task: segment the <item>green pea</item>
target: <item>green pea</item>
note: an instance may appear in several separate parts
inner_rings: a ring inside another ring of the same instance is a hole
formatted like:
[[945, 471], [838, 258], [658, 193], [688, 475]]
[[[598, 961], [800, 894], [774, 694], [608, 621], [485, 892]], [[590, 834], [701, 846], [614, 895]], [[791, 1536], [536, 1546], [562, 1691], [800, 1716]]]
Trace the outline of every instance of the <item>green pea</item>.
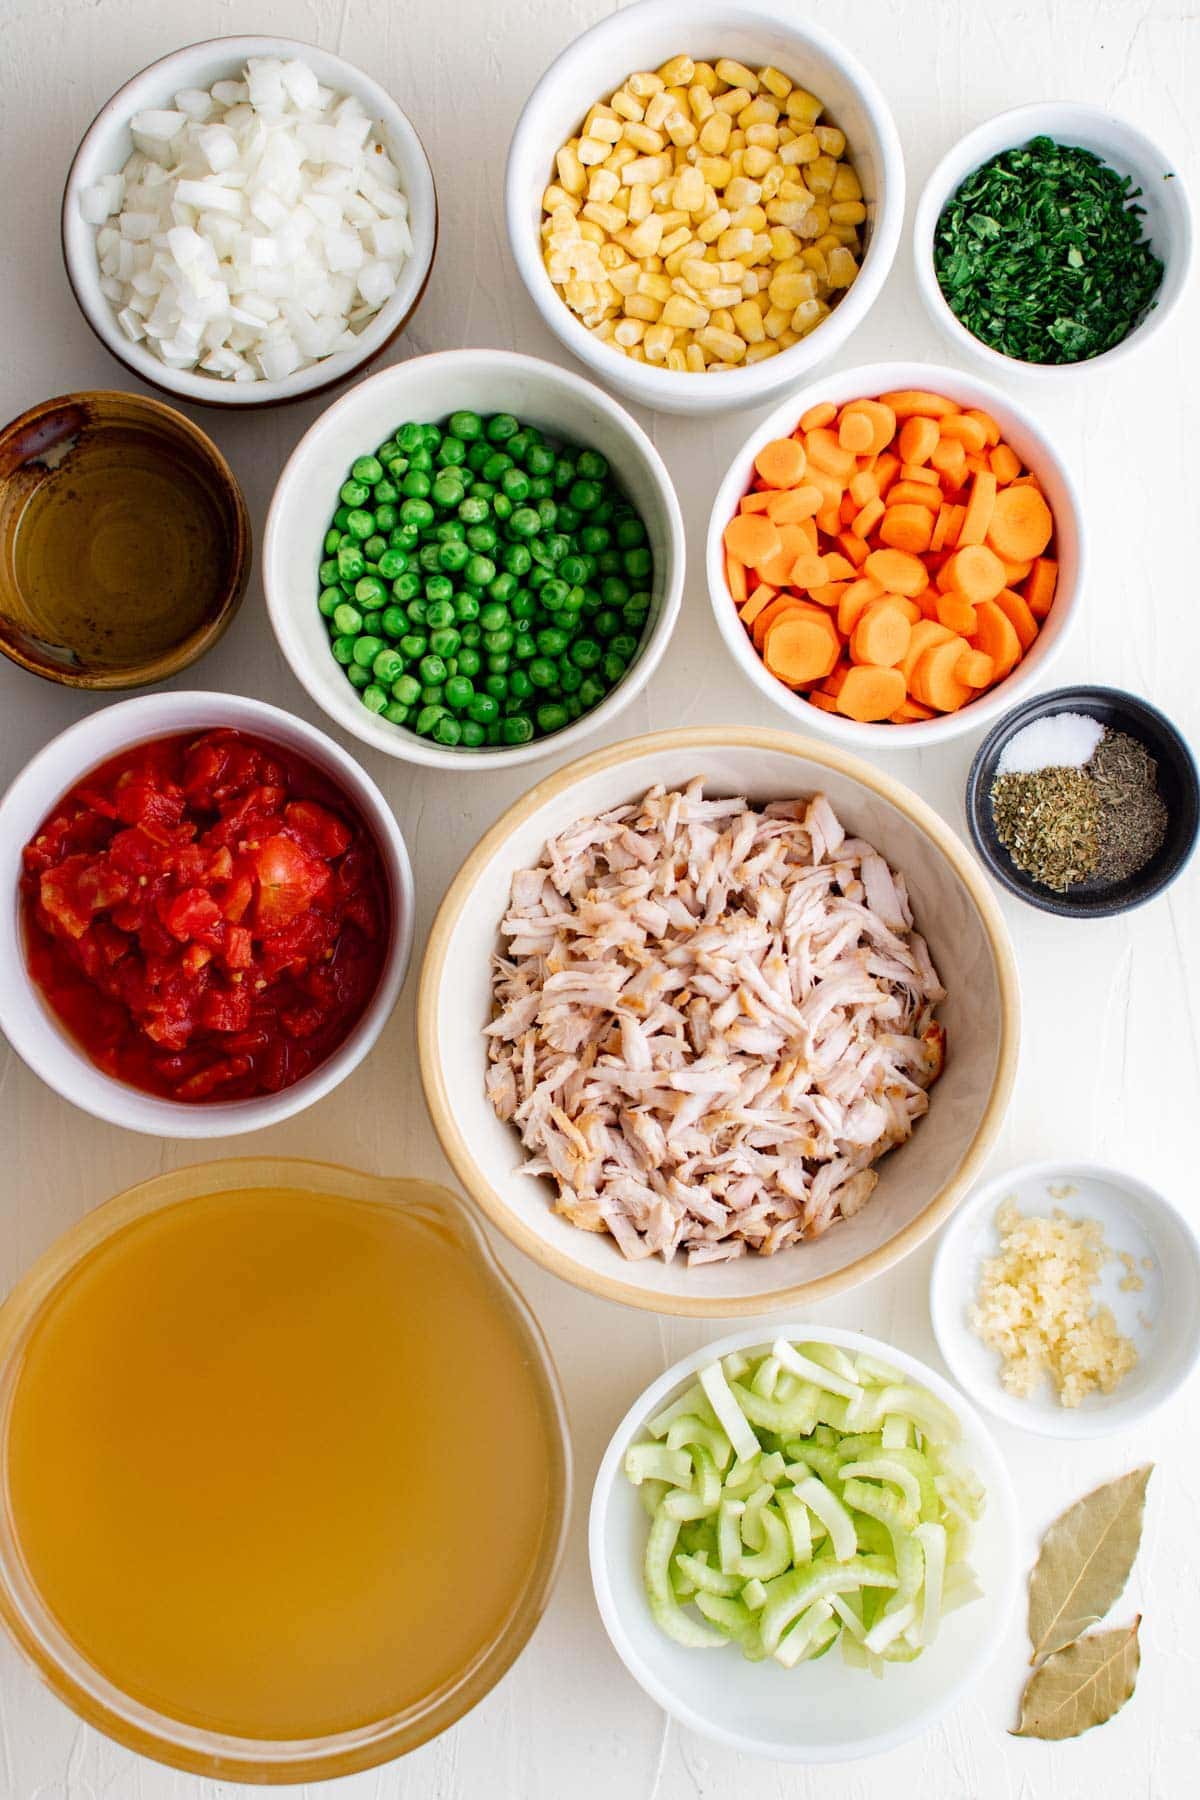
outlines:
[[556, 628], [551, 627], [536, 633], [538, 649], [542, 657], [553, 658], [563, 653], [566, 649], [569, 640], [566, 633]]
[[562, 689], [563, 693], [569, 695], [575, 693], [580, 689], [584, 678], [580, 670], [570, 661], [563, 659], [558, 662], [558, 686]]
[[409, 558], [406, 552], [398, 548], [389, 547], [385, 549], [379, 558], [377, 566], [380, 577], [387, 582], [392, 582], [407, 571]]
[[445, 662], [440, 655], [428, 654], [419, 659], [419, 674], [424, 685], [433, 685], [444, 681], [446, 674]]
[[363, 455], [352, 464], [351, 473], [354, 480], [372, 485], [384, 478], [384, 466], [375, 455]]
[[500, 476], [500, 485], [502, 494], [516, 505], [528, 498], [530, 487], [529, 478], [525, 472], [515, 467], [509, 467]]
[[581, 549], [589, 556], [595, 557], [607, 548], [611, 540], [611, 535], [606, 527], [589, 522], [580, 532]]
[[398, 577], [392, 585], [392, 595], [402, 606], [416, 600], [422, 592], [421, 576], [414, 570], [409, 570]]
[[529, 539], [537, 535], [541, 528], [541, 518], [533, 507], [518, 506], [508, 522], [510, 532], [516, 539]]
[[544, 530], [549, 531], [554, 527], [557, 521], [558, 507], [554, 500], [549, 498], [543, 498], [538, 501], [537, 510]]
[[432, 449], [436, 447], [423, 442], [409, 457], [409, 470], [430, 475], [434, 468]]
[[527, 661], [532, 659], [537, 653], [536, 641], [530, 632], [518, 632], [514, 638], [513, 647], [513, 655], [520, 661]]
[[577, 530], [582, 516], [576, 508], [568, 504], [559, 504], [556, 522], [557, 529], [565, 533], [572, 533]]
[[456, 474], [443, 473], [433, 482], [429, 491], [429, 496], [435, 506], [447, 510], [456, 508], [464, 496], [463, 484]]
[[388, 703], [388, 696], [384, 689], [373, 683], [361, 691], [360, 698], [363, 704], [371, 713], [380, 714], [385, 710]]
[[373, 676], [383, 685], [390, 688], [405, 671], [404, 657], [395, 649], [388, 646], [380, 650], [371, 664]]
[[482, 641], [482, 631], [477, 622], [467, 622], [461, 626], [462, 645], [473, 649], [478, 647]]
[[551, 497], [554, 491], [554, 486], [551, 476], [536, 476], [531, 479], [531, 499], [538, 503]]
[[472, 473], [477, 472], [491, 454], [491, 446], [482, 438], [469, 444], [465, 461], [467, 469]]
[[424, 440], [421, 426], [413, 422], [407, 422], [400, 427], [395, 434], [395, 439], [401, 450], [409, 454], [418, 449], [423, 445]]
[[392, 695], [396, 701], [407, 706], [414, 705], [419, 698], [421, 689], [420, 683], [410, 674], [404, 673], [392, 683]]
[[603, 652], [599, 644], [589, 638], [580, 638], [572, 645], [569, 652], [570, 659], [581, 670], [588, 671], [598, 666], [602, 660]]
[[622, 658], [626, 664], [633, 658], [637, 651], [638, 641], [632, 634], [622, 633], [611, 640], [609, 647], [610, 652]]
[[427, 620], [428, 602], [422, 597], [418, 596], [413, 599], [409, 605], [408, 610], [411, 618], [418, 627], [425, 627]]
[[439, 573], [440, 569], [440, 553], [442, 546], [434, 542], [424, 542], [418, 547], [417, 558], [418, 567], [429, 574]]
[[318, 608], [324, 617], [331, 619], [339, 606], [343, 603], [344, 597], [341, 588], [333, 585], [322, 589], [318, 598]]
[[398, 461], [405, 461], [403, 453], [394, 438], [390, 438], [378, 447], [375, 454], [378, 459], [385, 469], [390, 469]]
[[646, 537], [646, 531], [642, 520], [635, 515], [626, 515], [619, 520], [616, 527], [616, 539], [618, 547], [624, 551], [644, 544]]
[[361, 606], [368, 609], [381, 607], [387, 600], [388, 590], [384, 583], [375, 575], [365, 575], [356, 582], [354, 592], [355, 600]]
[[540, 597], [543, 605], [551, 611], [558, 610], [562, 605], [570, 591], [567, 583], [561, 579], [553, 578], [545, 583], [540, 592]]
[[353, 653], [356, 640], [353, 635], [340, 635], [332, 639], [331, 644], [332, 654], [339, 664], [347, 666], [353, 662]]
[[482, 524], [488, 519], [490, 511], [486, 496], [470, 493], [462, 500], [457, 509], [457, 515], [465, 527]]
[[489, 556], [478, 554], [472, 554], [463, 569], [464, 579], [472, 586], [478, 588], [486, 587], [496, 575], [496, 565]]
[[447, 714], [443, 714], [434, 724], [432, 734], [435, 742], [447, 747], [456, 747], [461, 740], [462, 730], [459, 721]]
[[352, 686], [360, 690], [364, 689], [371, 684], [371, 675], [369, 669], [355, 662], [351, 662], [346, 668], [345, 673]]
[[621, 629], [622, 615], [611, 608], [604, 608], [595, 615], [593, 622], [593, 627], [600, 636], [607, 638], [611, 637]]
[[365, 558], [361, 550], [356, 545], [343, 543], [338, 552], [337, 560], [339, 579], [344, 583], [352, 583], [362, 576], [365, 571]]
[[534, 724], [524, 715], [504, 718], [501, 734], [503, 742], [510, 745], [522, 744], [530, 741], [534, 735]]
[[530, 571], [532, 560], [529, 549], [524, 543], [514, 542], [502, 547], [501, 558], [504, 571], [512, 574], [518, 581]]
[[482, 606], [479, 615], [479, 623], [485, 632], [495, 631], [505, 628], [509, 622], [509, 612], [506, 606], [498, 602], [490, 602]]
[[494, 527], [486, 523], [467, 527], [466, 540], [471, 551], [489, 554], [495, 550], [498, 540]]
[[550, 475], [554, 468], [556, 460], [555, 453], [543, 444], [537, 443], [531, 445], [525, 456], [525, 466], [531, 477], [545, 477]]
[[376, 656], [384, 647], [381, 639], [370, 634], [363, 634], [357, 638], [354, 650], [354, 661], [362, 667], [370, 668]]
[[478, 673], [481, 665], [481, 658], [477, 650], [468, 646], [462, 646], [457, 655], [458, 672], [463, 676], [472, 677]]
[[538, 727], [543, 733], [549, 734], [562, 729], [569, 721], [570, 716], [566, 707], [558, 702], [547, 702], [538, 706], [535, 714]]
[[464, 710], [474, 696], [474, 685], [466, 675], [456, 674], [448, 679], [445, 685], [446, 703], [455, 711]]
[[351, 538], [364, 542], [375, 534], [375, 521], [373, 513], [362, 508], [356, 508], [351, 510], [347, 517], [346, 530]]
[[433, 654], [444, 659], [454, 657], [461, 643], [460, 633], [452, 627], [442, 627], [432, 631], [430, 635], [430, 649]]
[[530, 662], [526, 671], [530, 680], [536, 687], [547, 688], [555, 684], [557, 674], [555, 663], [545, 656], [538, 656]]
[[436, 453], [436, 461], [445, 467], [455, 467], [462, 464], [466, 456], [467, 446], [463, 439], [449, 432], [442, 439]]
[[486, 426], [486, 437], [494, 444], [505, 443], [519, 433], [521, 428], [518, 420], [511, 413], [498, 413], [489, 419]]
[[418, 545], [420, 538], [420, 532], [417, 526], [402, 522], [389, 533], [389, 544], [408, 552], [413, 551]]
[[352, 509], [361, 508], [370, 497], [370, 486], [356, 479], [346, 479], [339, 491], [341, 499], [346, 506]]
[[607, 688], [603, 680], [596, 676], [589, 674], [583, 682], [579, 690], [578, 697], [585, 710], [592, 710], [605, 696]]
[[410, 663], [416, 662], [428, 652], [428, 640], [426, 636], [420, 633], [409, 633], [400, 640], [399, 648]]
[[483, 422], [479, 414], [468, 410], [460, 410], [451, 414], [447, 423], [448, 432], [468, 444], [482, 437], [484, 430]]
[[472, 748], [482, 747], [486, 742], [486, 732], [485, 727], [469, 719], [462, 722], [462, 742], [464, 746]]
[[513, 648], [515, 635], [511, 629], [506, 628], [493, 631], [485, 631], [483, 637], [483, 647], [491, 655], [497, 656], [502, 655], [506, 656]]
[[434, 510], [429, 501], [423, 498], [414, 497], [405, 499], [400, 508], [400, 518], [403, 523], [414, 525], [421, 529], [427, 529], [434, 519]]
[[471, 719], [483, 725], [489, 724], [499, 717], [499, 701], [490, 693], [477, 693], [468, 701], [467, 710]]
[[569, 490], [569, 499], [572, 506], [584, 513], [589, 512], [597, 506], [601, 499], [601, 490], [595, 481], [580, 479], [573, 482]]
[[410, 467], [401, 480], [401, 492], [406, 498], [426, 500], [429, 496], [433, 485], [428, 474], [421, 470]]
[[362, 629], [362, 615], [358, 608], [347, 602], [342, 602], [331, 616], [335, 630], [342, 635], [355, 635]]
[[508, 652], [494, 652], [487, 655], [487, 666], [491, 673], [507, 676], [511, 665], [511, 658]]
[[443, 575], [430, 578], [426, 585], [426, 598], [428, 603], [425, 622], [432, 628], [442, 628], [454, 623], [453, 586]]
[[408, 721], [410, 710], [408, 706], [393, 700], [385, 707], [381, 716], [392, 724], [403, 725]]
[[[319, 580], [323, 587], [335, 585], [342, 578], [338, 561], [336, 555], [331, 555], [321, 562], [318, 573]], [[339, 534], [337, 534], [339, 545], [341, 540]]]
[[504, 493], [498, 493], [493, 496], [491, 503], [493, 515], [498, 522], [503, 523], [509, 519], [514, 508], [514, 504]]
[[485, 676], [483, 685], [486, 694], [499, 701], [507, 697], [508, 689], [507, 675], [500, 673], [490, 672]]
[[534, 685], [525, 671], [521, 669], [516, 669], [509, 675], [509, 685], [510, 695], [522, 700], [530, 697], [534, 691]]
[[455, 595], [453, 607], [456, 622], [460, 624], [473, 622], [479, 619], [481, 609], [479, 600], [474, 594], [468, 591], [464, 591]]
[[419, 735], [431, 735], [437, 720], [447, 715], [444, 706], [438, 704], [424, 705], [416, 716], [416, 730]]
[[571, 695], [564, 701], [570, 720], [574, 721], [580, 717], [584, 709], [578, 695]]
[[444, 705], [444, 683], [432, 683], [422, 687], [420, 697], [423, 705]]
[[632, 579], [640, 581], [649, 577], [652, 571], [653, 563], [651, 552], [646, 547], [637, 547], [624, 552], [623, 561], [626, 572]]
[[440, 544], [438, 548], [438, 561], [440, 568], [450, 573], [456, 573], [462, 570], [469, 559], [470, 552], [463, 540], [451, 539]]
[[611, 650], [605, 654], [602, 665], [604, 677], [610, 686], [614, 685], [622, 678], [626, 671], [626, 663], [622, 657]]
[[512, 458], [502, 452], [495, 452], [481, 465], [480, 474], [485, 481], [492, 484], [499, 484], [505, 472], [512, 467]]

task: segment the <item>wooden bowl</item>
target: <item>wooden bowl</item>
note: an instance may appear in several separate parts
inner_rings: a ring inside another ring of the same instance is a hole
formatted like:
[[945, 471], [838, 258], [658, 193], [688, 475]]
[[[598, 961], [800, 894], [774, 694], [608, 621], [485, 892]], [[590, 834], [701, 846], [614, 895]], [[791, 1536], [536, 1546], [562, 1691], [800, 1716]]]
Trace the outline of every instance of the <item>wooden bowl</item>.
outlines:
[[[1016, 966], [1002, 915], [978, 863], [947, 825], [916, 794], [866, 762], [824, 744], [788, 733], [728, 725], [684, 729], [628, 740], [570, 764], [532, 787], [479, 842], [449, 888], [431, 929], [418, 992], [418, 1045], [422, 1079], [433, 1123], [457, 1178], [495, 1226], [544, 1267], [594, 1295], [664, 1314], [698, 1317], [745, 1317], [802, 1307], [854, 1288], [903, 1259], [945, 1221], [977, 1177], [1002, 1123], [1016, 1068], [1020, 1008]], [[491, 966], [514, 872], [537, 863], [547, 838], [590, 814], [639, 798], [654, 782], [679, 786], [702, 775], [709, 795], [747, 795], [754, 804], [823, 791], [850, 832], [865, 837], [906, 878], [917, 922], [948, 992], [937, 1013], [947, 1032], [946, 1069], [910, 1139], [879, 1162], [879, 1186], [867, 1205], [823, 1234], [767, 1256], [745, 1255], [733, 1261], [688, 1268], [685, 1258], [626, 1261], [610, 1236], [578, 1229], [554, 1209], [551, 1184], [521, 1172], [522, 1150], [516, 1129], [498, 1119], [485, 1096], [486, 1047], [483, 1031], [491, 1015]]]
[[22, 668], [61, 685], [96, 690], [124, 689], [161, 681], [191, 665], [222, 636], [244, 595], [251, 562], [251, 526], [240, 484], [219, 450], [196, 425], [163, 402], [133, 394], [99, 391], [67, 395], [41, 403], [0, 430], [0, 650]]

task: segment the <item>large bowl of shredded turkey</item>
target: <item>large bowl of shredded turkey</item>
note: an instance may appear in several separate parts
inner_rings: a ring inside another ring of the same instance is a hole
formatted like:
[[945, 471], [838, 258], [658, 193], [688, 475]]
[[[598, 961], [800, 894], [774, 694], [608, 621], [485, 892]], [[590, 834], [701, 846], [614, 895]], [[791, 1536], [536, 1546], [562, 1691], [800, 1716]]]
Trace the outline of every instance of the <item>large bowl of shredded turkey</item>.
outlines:
[[494, 1221], [521, 1247], [584, 1288], [660, 1311], [747, 1313], [844, 1289], [894, 1262], [932, 1230], [966, 1189], [1000, 1122], [1015, 1065], [1018, 1007], [1010, 948], [995, 904], [967, 850], [917, 796], [858, 760], [782, 733], [713, 728], [661, 734], [599, 752], [537, 786], [484, 839], [450, 888], [430, 938], [419, 1005], [422, 1072], [436, 1127], [459, 1176]]

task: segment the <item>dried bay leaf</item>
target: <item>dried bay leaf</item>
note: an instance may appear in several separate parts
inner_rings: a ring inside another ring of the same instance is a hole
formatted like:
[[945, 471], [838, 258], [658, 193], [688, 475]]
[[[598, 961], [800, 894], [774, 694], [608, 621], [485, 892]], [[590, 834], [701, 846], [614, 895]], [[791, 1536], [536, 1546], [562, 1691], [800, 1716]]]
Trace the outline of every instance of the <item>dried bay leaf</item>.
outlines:
[[1092, 1491], [1063, 1512], [1048, 1530], [1030, 1578], [1028, 1628], [1033, 1650], [1032, 1663], [1063, 1649], [1105, 1616], [1124, 1588], [1140, 1543], [1146, 1487], [1153, 1465], [1145, 1465]]
[[1111, 1719], [1134, 1693], [1140, 1660], [1138, 1635], [1140, 1616], [1131, 1628], [1092, 1633], [1049, 1657], [1029, 1678], [1022, 1696], [1020, 1722], [1014, 1735], [1053, 1741], [1072, 1738]]

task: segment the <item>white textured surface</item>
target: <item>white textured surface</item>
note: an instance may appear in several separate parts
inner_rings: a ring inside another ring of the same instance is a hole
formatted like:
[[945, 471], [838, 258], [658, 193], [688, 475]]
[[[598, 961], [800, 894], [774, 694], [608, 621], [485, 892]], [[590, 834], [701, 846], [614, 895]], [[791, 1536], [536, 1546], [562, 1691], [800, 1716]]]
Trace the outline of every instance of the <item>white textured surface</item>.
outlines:
[[[1001, 1430], [1023, 1510], [1028, 1552], [1050, 1516], [1085, 1487], [1148, 1456], [1158, 1461], [1141, 1559], [1117, 1619], [1145, 1610], [1143, 1669], [1136, 1700], [1102, 1733], [1052, 1748], [1009, 1738], [1025, 1653], [1018, 1627], [975, 1695], [926, 1738], [878, 1760], [818, 1772], [745, 1761], [667, 1725], [611, 1653], [590, 1600], [582, 1529], [588, 1485], [609, 1433], [639, 1387], [713, 1330], [641, 1316], [584, 1298], [505, 1252], [545, 1325], [567, 1388], [578, 1465], [578, 1529], [551, 1610], [519, 1665], [476, 1714], [402, 1764], [319, 1790], [315, 1800], [908, 1800], [1181, 1800], [1197, 1788], [1199, 1395], [1195, 1382], [1169, 1412], [1128, 1436], [1067, 1449]], [[521, 101], [555, 51], [608, 8], [599, 0], [0, 0], [4, 159], [0, 212], [8, 255], [0, 301], [0, 402], [6, 417], [55, 392], [128, 383], [86, 331], [65, 284], [58, 256], [58, 198], [72, 150], [95, 110], [132, 71], [180, 44], [220, 32], [275, 31], [317, 41], [368, 67], [409, 109], [432, 159], [442, 204], [442, 241], [427, 298], [397, 354], [475, 343], [559, 355], [517, 282], [502, 239], [501, 182], [506, 142]], [[1164, 900], [1131, 918], [1073, 925], [1007, 902], [1025, 989], [1025, 1034], [1020, 1079], [994, 1167], [1054, 1154], [1128, 1163], [1194, 1212], [1200, 978], [1196, 871]], [[1177, 327], [1102, 382], [1029, 398], [1071, 459], [1082, 487], [1093, 552], [1083, 617], [1055, 677], [1125, 684], [1147, 695], [1196, 736], [1196, 454], [1194, 397], [1200, 380], [1195, 291]], [[1111, 106], [1165, 141], [1198, 192], [1194, 98], [1200, 83], [1200, 20], [1186, 1], [845, 0], [824, 18], [875, 71], [898, 117], [913, 194], [951, 139], [993, 112], [1035, 98], [1067, 97]], [[201, 1152], [123, 1135], [66, 1108], [8, 1055], [3, 1068], [2, 1286], [70, 1222], [109, 1193]], [[712, 424], [646, 419], [681, 491], [692, 561], [683, 615], [667, 662], [612, 736], [689, 722], [784, 722], [729, 665], [707, 607], [701, 557], [708, 507], [729, 455], [755, 419], [734, 414]], [[236, 1791], [142, 1764], [79, 1724], [37, 1682], [6, 1643], [0, 1644], [0, 1798], [7, 1800], [226, 1800]], [[268, 1148], [444, 1177], [445, 1168], [423, 1115], [412, 1045], [414, 979], [373, 1057], [334, 1097], [261, 1141]], [[460, 857], [524, 784], [520, 772], [459, 779], [365, 755], [405, 827], [419, 885], [418, 943]], [[927, 1249], [885, 1279], [819, 1311], [824, 1322], [856, 1326], [937, 1362], [926, 1311]], [[254, 580], [240, 618], [194, 680], [260, 694], [318, 720], [276, 655]], [[235, 463], [259, 528], [276, 472], [319, 401], [254, 419], [196, 413]], [[839, 361], [941, 353], [902, 252], [880, 302]], [[0, 667], [0, 727], [6, 771], [92, 703]], [[926, 754], [894, 752], [885, 761], [962, 828], [961, 788], [976, 735]]]

